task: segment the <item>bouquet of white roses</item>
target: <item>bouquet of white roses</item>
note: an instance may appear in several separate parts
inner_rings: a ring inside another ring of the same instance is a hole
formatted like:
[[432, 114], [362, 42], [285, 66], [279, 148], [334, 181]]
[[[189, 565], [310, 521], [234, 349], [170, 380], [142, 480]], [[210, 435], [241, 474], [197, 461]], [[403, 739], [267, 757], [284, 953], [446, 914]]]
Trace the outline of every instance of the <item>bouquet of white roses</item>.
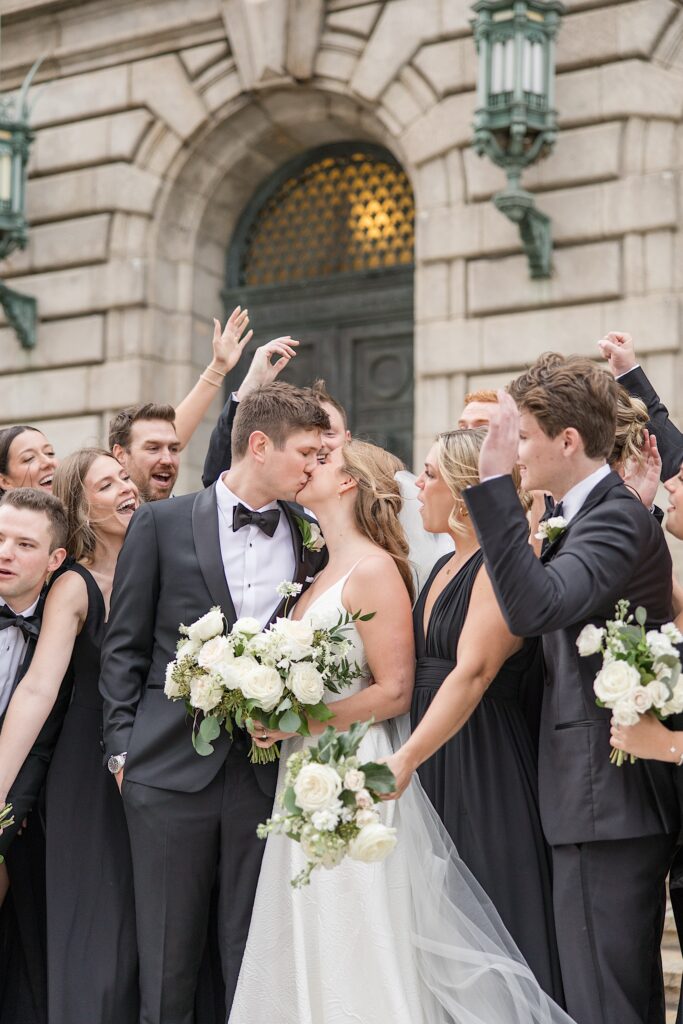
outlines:
[[[617, 724], [628, 726], [636, 724], [640, 715], [649, 711], [661, 719], [683, 711], [683, 681], [680, 656], [674, 645], [683, 641], [683, 636], [674, 623], [667, 623], [658, 630], [646, 631], [647, 612], [643, 607], [636, 608], [635, 615], [629, 614], [629, 602], [622, 600], [617, 603], [615, 619], [607, 622], [605, 627], [585, 626], [577, 638], [577, 646], [581, 657], [603, 653], [603, 665], [593, 684], [598, 706], [610, 708]], [[626, 756], [623, 751], [612, 750], [610, 761], [621, 767]], [[636, 758], [630, 755], [631, 764]]]
[[[11, 828], [14, 824], [14, 819], [12, 813], [12, 804], [5, 804], [0, 810], [0, 832], [6, 828]], [[0, 864], [4, 862], [4, 857], [0, 854]]]
[[[309, 735], [307, 716], [324, 722], [333, 716], [323, 701], [325, 689], [338, 693], [361, 673], [360, 667], [347, 661], [351, 646], [344, 633], [349, 624], [358, 620], [367, 621], [375, 614], [340, 613], [336, 621], [279, 619], [264, 631], [254, 618], [240, 618], [228, 633], [221, 608], [215, 607], [190, 626], [181, 625], [176, 657], [167, 667], [164, 691], [170, 700], [183, 700], [193, 720], [192, 741], [198, 754], [206, 756], [213, 752], [212, 741], [218, 738], [222, 723], [231, 735], [234, 727], [252, 729], [256, 720], [272, 730]], [[254, 763], [268, 763], [280, 756], [277, 746], [261, 748], [252, 743], [250, 758]], [[277, 589], [282, 596], [291, 597], [301, 590], [300, 584], [283, 583]]]
[[308, 864], [290, 883], [297, 888], [308, 884], [313, 870], [317, 867], [334, 868], [347, 856], [355, 860], [368, 863], [384, 860], [397, 845], [396, 829], [384, 825], [375, 806], [384, 794], [396, 791], [395, 777], [387, 765], [374, 762], [362, 764], [356, 755], [361, 741], [371, 724], [373, 720], [363, 723], [354, 723], [346, 733], [338, 733], [332, 726], [326, 729], [316, 746], [306, 747], [288, 757], [285, 785], [278, 799], [285, 813], [272, 818], [257, 828], [258, 838], [266, 838], [269, 833], [282, 833], [300, 843]]

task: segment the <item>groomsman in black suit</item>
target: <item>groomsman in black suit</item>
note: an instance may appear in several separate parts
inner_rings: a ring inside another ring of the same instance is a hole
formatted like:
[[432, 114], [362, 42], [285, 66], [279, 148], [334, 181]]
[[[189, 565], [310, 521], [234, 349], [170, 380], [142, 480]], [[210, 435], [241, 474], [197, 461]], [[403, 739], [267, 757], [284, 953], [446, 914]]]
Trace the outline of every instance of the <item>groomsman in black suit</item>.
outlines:
[[655, 435], [662, 460], [662, 479], [666, 480], [678, 474], [683, 458], [683, 434], [670, 420], [668, 411], [637, 360], [631, 335], [623, 332], [609, 332], [598, 344], [603, 355], [608, 361], [612, 372], [616, 378], [630, 393], [645, 402], [650, 418], [650, 430]]
[[324, 563], [325, 552], [306, 549], [290, 503], [313, 469], [329, 417], [307, 391], [276, 382], [252, 393], [241, 402], [232, 429], [232, 467], [210, 487], [198, 493], [144, 505], [133, 517], [117, 564], [107, 633], [103, 647], [100, 687], [104, 700], [104, 737], [111, 770], [121, 785], [132, 848], [140, 962], [141, 1020], [146, 1024], [192, 1024], [194, 999], [213, 885], [219, 885], [218, 919], [219, 943], [229, 1012], [245, 945], [264, 844], [256, 838], [256, 826], [271, 812], [278, 766], [255, 767], [249, 763], [247, 738], [239, 729], [233, 742], [223, 729], [211, 756], [199, 757], [191, 746], [191, 726], [182, 703], [166, 699], [164, 685], [166, 666], [174, 657], [180, 622], [189, 624], [218, 604], [231, 627], [238, 617], [254, 617], [264, 626], [284, 610], [275, 589], [285, 579], [299, 582], [304, 589]]
[[[580, 1024], [639, 1024], [665, 1021], [659, 945], [663, 926], [664, 883], [680, 826], [672, 766], [642, 761], [619, 768], [610, 764], [610, 711], [597, 707], [592, 684], [601, 664], [599, 656], [579, 657], [575, 641], [587, 622], [602, 627], [622, 597], [647, 609], [650, 628], [671, 618], [671, 559], [659, 524], [605, 463], [614, 442], [618, 388], [612, 376], [587, 360], [548, 353], [500, 394], [480, 456], [480, 484], [464, 492], [501, 608], [511, 631], [520, 636], [542, 635], [547, 675], [540, 734], [539, 783], [542, 824], [553, 853], [555, 914], [568, 1013]], [[537, 560], [528, 542], [528, 527], [510, 473], [518, 461], [524, 488], [550, 492], [557, 503], [554, 514], [565, 521]]]
[[[13, 808], [14, 824], [0, 835], [0, 854], [6, 858], [11, 886], [8, 896], [0, 891], [0, 904], [6, 895], [0, 916], [0, 1021], [25, 1024], [46, 1021], [45, 945], [44, 840], [42, 824], [37, 813], [33, 814], [25, 831], [17, 837], [23, 821], [37, 806], [51, 757], [68, 704], [69, 688], [65, 685], [7, 796]], [[36, 648], [48, 577], [59, 569], [66, 556], [67, 524], [62, 504], [52, 495], [32, 489], [18, 489], [7, 492], [0, 501], [0, 728], [13, 691], [27, 671]]]

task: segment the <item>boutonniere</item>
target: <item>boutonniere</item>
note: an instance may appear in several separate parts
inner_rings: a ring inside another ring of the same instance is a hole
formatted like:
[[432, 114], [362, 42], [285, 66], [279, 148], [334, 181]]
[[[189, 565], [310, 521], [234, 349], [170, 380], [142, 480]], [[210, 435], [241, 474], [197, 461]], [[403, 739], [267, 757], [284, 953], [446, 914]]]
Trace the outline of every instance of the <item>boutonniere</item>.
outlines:
[[539, 523], [538, 531], [534, 537], [539, 540], [545, 540], [552, 542], [559, 538], [567, 529], [568, 524], [565, 518], [561, 516], [551, 517], [544, 521]]
[[294, 516], [296, 522], [301, 534], [302, 538], [303, 547], [310, 551], [318, 552], [325, 546], [325, 542], [318, 524], [310, 522], [302, 517]]

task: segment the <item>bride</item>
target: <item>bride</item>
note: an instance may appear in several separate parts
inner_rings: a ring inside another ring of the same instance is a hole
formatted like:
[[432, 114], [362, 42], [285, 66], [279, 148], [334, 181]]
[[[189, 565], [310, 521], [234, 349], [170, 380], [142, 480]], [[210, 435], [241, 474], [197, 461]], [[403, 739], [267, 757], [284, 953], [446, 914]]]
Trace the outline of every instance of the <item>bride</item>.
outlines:
[[[299, 845], [282, 836], [272, 834], [267, 840], [247, 943], [229, 1024], [260, 1024], [271, 1018], [286, 1024], [478, 1024], [569, 1024], [570, 1018], [543, 993], [487, 897], [461, 860], [416, 779], [399, 800], [383, 804], [383, 821], [398, 828], [399, 846], [384, 863], [367, 865], [347, 859], [331, 872], [316, 870], [307, 889], [292, 891], [289, 882], [306, 864]], [[355, 721], [375, 718], [358, 751], [362, 760], [387, 759], [405, 738], [414, 674], [414, 652], [411, 610], [412, 574], [407, 557], [407, 544], [398, 517], [402, 502], [394, 475], [402, 466], [384, 449], [353, 440], [328, 454], [296, 497], [317, 515], [328, 547], [329, 562], [294, 609], [293, 618], [336, 616], [341, 609], [376, 613], [368, 622], [358, 621], [347, 635], [354, 647], [348, 659], [359, 664], [362, 674], [342, 695], [327, 694], [334, 703], [334, 726], [344, 732]], [[309, 740], [270, 733], [254, 740], [262, 747], [283, 739], [278, 788], [282, 785], [287, 757]], [[310, 721], [311, 733], [320, 733], [323, 725]]]

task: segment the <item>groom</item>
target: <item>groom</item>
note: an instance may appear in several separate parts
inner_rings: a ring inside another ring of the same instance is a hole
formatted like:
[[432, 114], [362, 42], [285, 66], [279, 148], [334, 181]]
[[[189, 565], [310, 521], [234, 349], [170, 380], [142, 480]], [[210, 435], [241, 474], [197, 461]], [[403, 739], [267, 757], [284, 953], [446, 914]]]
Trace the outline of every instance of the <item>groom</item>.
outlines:
[[110, 768], [121, 784], [132, 849], [140, 962], [141, 1024], [192, 1024], [195, 988], [206, 935], [211, 893], [217, 879], [219, 889], [218, 920], [220, 952], [229, 1013], [245, 945], [264, 844], [256, 838], [256, 825], [271, 813], [278, 766], [252, 767], [244, 734], [238, 731], [233, 743], [224, 730], [208, 758], [197, 755], [192, 747], [190, 722], [182, 704], [169, 701], [163, 692], [166, 666], [174, 657], [180, 623], [190, 624], [216, 604], [221, 607], [230, 628], [239, 617], [252, 616], [264, 626], [279, 612], [276, 586], [285, 579], [306, 585], [323, 564], [324, 554], [307, 550], [288, 503], [307, 481], [321, 444], [321, 432], [329, 427], [328, 417], [308, 391], [276, 382], [254, 392], [240, 404], [232, 432], [233, 466], [206, 491], [143, 506], [133, 518], [117, 565], [107, 634], [103, 648], [100, 687], [104, 700], [104, 737]]
[[[664, 1001], [659, 947], [663, 923], [664, 885], [680, 822], [671, 766], [645, 760], [619, 768], [610, 764], [610, 711], [596, 707], [593, 682], [601, 664], [600, 657], [579, 657], [575, 641], [586, 623], [604, 626], [621, 597], [647, 610], [650, 629], [671, 618], [671, 559], [659, 524], [605, 463], [614, 443], [618, 387], [612, 376], [586, 359], [548, 354], [510, 385], [510, 395], [499, 391], [499, 404], [491, 409], [490, 428], [480, 454], [480, 484], [464, 492], [502, 612], [512, 633], [523, 636], [542, 634], [547, 675], [539, 744], [539, 796], [543, 828], [553, 854], [553, 896], [567, 1011], [578, 1024], [664, 1024]], [[565, 523], [537, 560], [528, 542], [528, 527], [510, 473], [518, 461], [524, 489], [550, 492]]]

